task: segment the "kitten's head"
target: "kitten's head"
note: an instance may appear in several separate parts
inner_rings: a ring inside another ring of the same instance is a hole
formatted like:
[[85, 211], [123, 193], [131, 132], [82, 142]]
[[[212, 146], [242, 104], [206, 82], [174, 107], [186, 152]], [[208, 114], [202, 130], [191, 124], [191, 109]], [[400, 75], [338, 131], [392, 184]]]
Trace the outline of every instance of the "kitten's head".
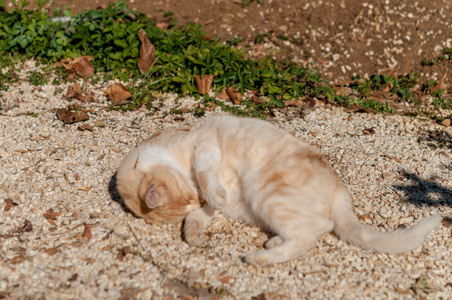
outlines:
[[[200, 207], [200, 203], [196, 189], [192, 187], [177, 168], [170, 165], [166, 164], [164, 159], [159, 162], [158, 158], [149, 161], [149, 156], [156, 156], [152, 153], [147, 153], [141, 149], [135, 148], [125, 157], [120, 166], [117, 173], [117, 188], [127, 207], [136, 215], [143, 218], [149, 223], [169, 223], [182, 221], [190, 211]], [[144, 155], [148, 157], [139, 159]]]

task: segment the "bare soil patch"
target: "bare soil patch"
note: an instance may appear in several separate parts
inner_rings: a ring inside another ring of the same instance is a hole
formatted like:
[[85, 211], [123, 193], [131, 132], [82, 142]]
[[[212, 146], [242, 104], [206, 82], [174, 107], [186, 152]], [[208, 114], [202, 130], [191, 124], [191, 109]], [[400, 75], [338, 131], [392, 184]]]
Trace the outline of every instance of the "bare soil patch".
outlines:
[[[452, 47], [451, 28], [452, 4], [448, 0], [393, 1], [387, 0], [383, 1], [373, 0], [366, 1], [350, 0], [314, 1], [300, 0], [268, 0], [260, 1], [198, 0], [184, 1], [172, 0], [162, 1], [128, 0], [128, 6], [155, 19], [160, 26], [165, 27], [173, 17], [182, 25], [193, 22], [202, 25], [208, 36], [217, 36], [225, 40], [240, 37], [240, 41], [237, 46], [248, 52], [251, 57], [273, 56], [279, 59], [295, 60], [304, 63], [316, 63], [324, 76], [332, 82], [343, 82], [355, 75], [365, 77], [377, 73], [379, 69], [394, 68], [397, 74], [416, 72], [421, 74], [420, 81], [439, 80], [451, 72], [452, 60], [443, 60], [431, 65], [423, 65], [422, 60], [427, 59], [432, 60], [440, 56], [444, 47]], [[78, 1], [60, 0], [50, 2], [50, 9], [68, 7], [76, 13], [86, 9], [104, 8], [109, 4], [117, 1], [108, 0], [82, 0]], [[452, 81], [452, 76], [447, 76], [445, 82], [448, 87]]]

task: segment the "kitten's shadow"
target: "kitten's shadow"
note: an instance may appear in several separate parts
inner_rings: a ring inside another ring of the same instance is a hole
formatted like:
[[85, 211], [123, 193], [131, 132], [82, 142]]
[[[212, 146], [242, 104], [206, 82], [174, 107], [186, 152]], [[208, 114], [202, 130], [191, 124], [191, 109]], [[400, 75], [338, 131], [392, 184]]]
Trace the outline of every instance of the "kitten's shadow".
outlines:
[[446, 188], [442, 186], [438, 183], [433, 180], [423, 180], [414, 174], [405, 171], [401, 174], [412, 183], [411, 184], [401, 185], [394, 185], [394, 188], [398, 190], [403, 191], [408, 195], [406, 201], [420, 206], [424, 205], [437, 207], [442, 205], [452, 207], [452, 190]]
[[109, 182], [108, 185], [108, 190], [111, 198], [114, 202], [118, 203], [125, 212], [129, 213], [130, 211], [125, 205], [124, 201], [120, 195], [118, 190], [117, 187], [117, 173], [116, 171], [112, 177], [111, 177]]

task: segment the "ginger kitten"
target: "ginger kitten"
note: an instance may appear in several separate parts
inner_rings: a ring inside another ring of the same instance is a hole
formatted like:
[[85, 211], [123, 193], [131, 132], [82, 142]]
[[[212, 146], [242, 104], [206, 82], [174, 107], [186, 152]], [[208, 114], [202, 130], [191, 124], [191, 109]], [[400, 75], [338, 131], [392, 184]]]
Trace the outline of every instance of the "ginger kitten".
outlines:
[[265, 121], [227, 116], [205, 118], [194, 125], [190, 130], [167, 130], [155, 134], [131, 151], [123, 160], [117, 174], [117, 187], [127, 207], [137, 215], [151, 223], [160, 222], [177, 222], [185, 218], [184, 232], [186, 241], [191, 245], [196, 246], [202, 244], [205, 228], [218, 211], [233, 219], [240, 219], [277, 234], [265, 244], [267, 249], [246, 255], [243, 260], [256, 266], [264, 266], [291, 260], [301, 256], [314, 246], [319, 237], [333, 230], [338, 237], [350, 243], [373, 251], [391, 253], [407, 252], [421, 244], [428, 233], [440, 224], [442, 218], [436, 215], [425, 219], [410, 229], [400, 229], [390, 232], [381, 232], [368, 228], [361, 224], [353, 211], [352, 199], [343, 182], [321, 157], [317, 149]]

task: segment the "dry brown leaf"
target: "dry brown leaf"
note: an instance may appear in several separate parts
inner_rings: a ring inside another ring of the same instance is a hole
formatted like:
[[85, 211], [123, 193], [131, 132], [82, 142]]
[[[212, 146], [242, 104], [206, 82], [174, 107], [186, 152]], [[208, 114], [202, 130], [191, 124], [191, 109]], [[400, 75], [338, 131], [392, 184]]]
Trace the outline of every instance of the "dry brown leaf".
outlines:
[[23, 232], [31, 232], [33, 229], [33, 227], [31, 222], [27, 220], [24, 221], [24, 226], [20, 228], [20, 231]]
[[60, 252], [60, 250], [59, 249], [54, 247], [55, 248], [49, 248], [44, 250], [43, 252], [44, 252], [50, 256], [54, 255], [55, 254]]
[[444, 217], [446, 218], [443, 218], [442, 222], [443, 226], [447, 227], [448, 228], [452, 228], [452, 218]]
[[371, 135], [375, 134], [375, 129], [371, 128], [367, 128], [363, 130], [363, 134], [364, 133], [367, 135]]
[[226, 90], [226, 92], [227, 94], [234, 104], [240, 104], [242, 100], [242, 96], [240, 92], [235, 89], [231, 87], [228, 87]]
[[19, 101], [18, 101], [14, 99], [14, 100], [9, 101], [4, 107], [1, 108], [6, 112], [10, 110], [15, 107], [19, 107]]
[[258, 97], [257, 95], [253, 94], [252, 95], [250, 98], [250, 102], [251, 101], [257, 104], [261, 104], [266, 102], [266, 101]]
[[22, 254], [19, 255], [8, 260], [9, 263], [13, 264], [17, 264], [21, 263], [25, 260], [25, 256]]
[[55, 66], [62, 66], [67, 70], [72, 70], [72, 66], [73, 60], [70, 58], [66, 58], [68, 59], [64, 59], [59, 62], [57, 62], [56, 61]]
[[51, 220], [57, 220], [57, 217], [62, 214], [60, 213], [62, 212], [54, 212], [53, 208], [49, 208], [43, 215], [46, 219]]
[[195, 75], [195, 79], [198, 91], [201, 95], [208, 94], [206, 93], [210, 92], [214, 77], [214, 75], [210, 75], [206, 74], [201, 78], [200, 75]]
[[446, 91], [447, 87], [446, 82], [445, 84], [445, 80], [447, 76], [447, 74], [445, 74], [437, 85], [431, 89], [431, 93], [434, 93], [435, 91], [442, 90]]
[[90, 225], [86, 225], [85, 223], [85, 227], [84, 230], [82, 234], [83, 237], [87, 239], [91, 239], [92, 238], [91, 227]]
[[81, 186], [83, 187], [78, 187], [77, 190], [90, 191], [90, 187], [86, 186]]
[[140, 29], [138, 35], [141, 42], [140, 55], [139, 59], [138, 60], [138, 67], [142, 73], [144, 73], [148, 72], [148, 71], [155, 61], [155, 51], [154, 47], [147, 37], [146, 32], [142, 29]]
[[83, 124], [83, 125], [78, 127], [77, 129], [83, 131], [93, 131], [93, 128], [88, 124]]
[[124, 247], [118, 251], [117, 258], [117, 260], [118, 258], [121, 262], [125, 256], [129, 253], [130, 253], [131, 249], [131, 247], [129, 246], [125, 246], [127, 247]]
[[58, 118], [64, 122], [64, 123], [69, 124], [82, 121], [89, 119], [89, 117], [87, 113], [82, 111], [79, 111], [73, 112], [69, 110], [65, 109], [57, 109], [56, 112]]
[[226, 89], [223, 89], [218, 95], [217, 93], [217, 97], [220, 99], [225, 101], [230, 100], [230, 99], [227, 93], [226, 94]]
[[381, 74], [388, 76], [394, 76], [395, 72], [395, 68], [385, 68], [381, 69], [378, 69], [377, 71], [378, 75], [383, 75]]
[[230, 283], [233, 279], [234, 280], [235, 279], [231, 276], [226, 276], [220, 279], [220, 281], [221, 283], [226, 284]]
[[291, 101], [287, 100], [289, 101], [284, 101], [286, 107], [292, 106], [297, 107], [302, 107], [304, 105], [303, 102], [294, 100]]
[[91, 64], [90, 62], [93, 58], [92, 57], [87, 55], [88, 56], [84, 56], [78, 57], [73, 61], [72, 66], [72, 67], [78, 75], [85, 79], [89, 77], [90, 76], [94, 75], [94, 69]]
[[205, 105], [205, 109], [208, 111], [212, 111], [215, 110], [216, 106], [215, 104], [211, 102], [207, 102]]
[[5, 212], [10, 210], [13, 206], [17, 206], [18, 204], [14, 202], [13, 201], [11, 198], [7, 198], [9, 199], [5, 199], [6, 207], [5, 205], [4, 210]]
[[119, 83], [112, 84], [114, 85], [109, 86], [105, 92], [107, 96], [111, 101], [113, 105], [121, 105], [126, 104], [128, 103], [127, 99], [131, 98], [133, 96], [132, 95], [129, 91], [125, 89], [123, 85]]
[[67, 280], [71, 282], [74, 281], [78, 278], [78, 274], [76, 273], [75, 273]]
[[90, 93], [85, 95], [82, 94], [77, 97], [76, 98], [81, 101], [84, 102], [92, 102], [96, 101], [94, 99], [94, 93]]
[[451, 120], [450, 119], [446, 119], [442, 121], [441, 124], [441, 125], [446, 126], [450, 126], [451, 124]]
[[164, 22], [160, 22], [155, 25], [155, 26], [161, 30], [166, 30], [169, 26], [170, 23], [168, 22], [162, 21]]

